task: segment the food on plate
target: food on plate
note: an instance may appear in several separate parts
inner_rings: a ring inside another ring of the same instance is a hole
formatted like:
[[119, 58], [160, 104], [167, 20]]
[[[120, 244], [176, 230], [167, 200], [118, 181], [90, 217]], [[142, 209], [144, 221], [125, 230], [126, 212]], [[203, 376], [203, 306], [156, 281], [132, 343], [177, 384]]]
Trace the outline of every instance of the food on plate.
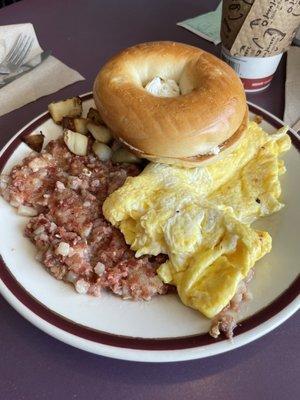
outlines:
[[33, 217], [38, 215], [38, 213], [36, 209], [32, 207], [21, 204], [18, 208], [17, 211], [19, 215], [26, 217]]
[[260, 115], [255, 115], [253, 120], [258, 124], [262, 124], [260, 123], [264, 120], [263, 119]]
[[[269, 135], [254, 122], [248, 123], [248, 112], [244, 92], [240, 81], [233, 71], [216, 58], [198, 49], [180, 44], [159, 42], [139, 45], [124, 51], [114, 57], [100, 70], [94, 85], [94, 98], [102, 118], [111, 129], [115, 137], [132, 151], [155, 162], [149, 163], [139, 176], [127, 179], [124, 185], [109, 196], [103, 204], [104, 217], [123, 233], [126, 241], [138, 256], [164, 254], [168, 255], [168, 260], [158, 268], [158, 274], [164, 283], [175, 285], [183, 303], [199, 311], [212, 320], [211, 334], [216, 337], [222, 331], [230, 338], [236, 325], [237, 314], [243, 302], [249, 296], [247, 286], [253, 275], [253, 267], [258, 260], [271, 250], [271, 236], [266, 232], [254, 230], [250, 224], [258, 218], [277, 211], [283, 206], [279, 199], [281, 192], [279, 177], [285, 170], [283, 161], [278, 159], [279, 155], [290, 148], [290, 140], [284, 129], [273, 135]], [[124, 118], [125, 107], [128, 111]]]
[[80, 156], [84, 156], [87, 154], [88, 144], [88, 137], [84, 135], [77, 132], [72, 131], [68, 129], [64, 129], [63, 135], [64, 141], [69, 150], [74, 154]]
[[104, 125], [104, 122], [101, 117], [99, 113], [95, 108], [91, 107], [88, 112], [87, 115], [87, 119], [98, 125]]
[[[196, 166], [205, 161], [212, 160], [218, 153], [222, 154], [237, 143], [247, 126], [248, 112], [243, 85], [233, 69], [216, 57], [196, 47], [172, 42], [152, 42], [135, 46], [125, 50], [115, 56], [102, 67], [94, 83], [94, 99], [102, 119], [118, 139], [133, 152], [152, 161], [188, 166]], [[174, 85], [178, 85], [178, 91], [174, 90]]]
[[180, 88], [179, 86], [174, 79], [164, 79], [160, 77], [156, 77], [149, 81], [145, 87], [146, 91], [160, 97], [175, 97], [180, 95]]
[[169, 259], [159, 267], [158, 274], [165, 283], [174, 284], [183, 303], [200, 311], [209, 318], [213, 318], [225, 308], [233, 297], [242, 281], [246, 279], [257, 260], [271, 250], [271, 239], [267, 232], [255, 231], [249, 224], [258, 218], [280, 210], [282, 204], [279, 199], [281, 191], [279, 177], [285, 170], [283, 162], [277, 157], [289, 148], [290, 140], [284, 130], [275, 135], [268, 135], [254, 122], [250, 122], [247, 132], [235, 150], [227, 156], [204, 167], [189, 169], [161, 164], [150, 163], [139, 176], [127, 179], [124, 185], [109, 196], [104, 203], [103, 210], [105, 218], [121, 230], [127, 242], [135, 252], [137, 256], [162, 254], [167, 254]]
[[78, 97], [74, 97], [62, 101], [54, 102], [53, 102], [48, 105], [48, 109], [51, 116], [55, 123], [61, 123], [64, 117], [80, 117], [82, 113], [82, 102], [80, 98]]
[[126, 149], [121, 147], [115, 150], [112, 155], [112, 160], [113, 162], [122, 163], [139, 163], [141, 162], [141, 158], [138, 157], [134, 154]]
[[[269, 234], [252, 226], [253, 221], [282, 209], [280, 176], [285, 172], [284, 161], [279, 157], [290, 148], [290, 139], [284, 127], [273, 134], [265, 133], [258, 119], [249, 122], [248, 109], [242, 84], [233, 70], [219, 59], [195, 47], [171, 42], [155, 42], [135, 46], [120, 53], [107, 62], [97, 76], [94, 86], [94, 98], [98, 110], [91, 108], [83, 117], [81, 101], [70, 99], [50, 105], [53, 120], [62, 126], [62, 137], [49, 143], [40, 153], [33, 153], [13, 168], [10, 174], [1, 178], [0, 193], [21, 215], [31, 217], [24, 232], [38, 249], [37, 257], [54, 277], [72, 284], [78, 293], [99, 296], [104, 287], [125, 299], [150, 300], [153, 296], [166, 294], [175, 288], [182, 302], [211, 320], [210, 334], [216, 338], [222, 333], [231, 339], [242, 305], [250, 299], [249, 284], [254, 275], [256, 262], [272, 250], [272, 240]], [[72, 101], [81, 105], [75, 113]]]
[[87, 126], [88, 120], [84, 118], [77, 118], [67, 117], [63, 117], [62, 122], [62, 127], [66, 129], [69, 129], [76, 132], [83, 134], [87, 134], [88, 132]]
[[110, 147], [103, 143], [96, 141], [95, 141], [92, 146], [93, 151], [101, 161], [107, 161], [111, 159], [112, 155], [112, 151]]
[[107, 127], [102, 125], [98, 125], [92, 122], [90, 122], [87, 124], [87, 128], [88, 130], [94, 138], [96, 140], [103, 143], [109, 143], [112, 139], [112, 135], [110, 131]]
[[153, 296], [166, 293], [168, 288], [156, 274], [157, 267], [166, 260], [166, 256], [162, 255], [136, 258], [134, 253], [125, 242], [123, 235], [104, 218], [101, 210], [104, 199], [112, 192], [123, 184], [127, 177], [137, 175], [141, 169], [137, 164], [115, 164], [109, 161], [101, 163], [90, 148], [86, 156], [78, 156], [69, 151], [62, 138], [49, 142], [40, 154], [32, 153], [19, 164], [14, 167], [9, 175], [3, 175], [0, 184], [0, 193], [21, 215], [30, 217], [25, 229], [25, 234], [37, 248], [37, 258], [52, 276], [73, 285], [78, 293], [99, 296], [104, 288], [123, 298], [141, 300], [150, 300]]
[[44, 142], [44, 136], [41, 131], [39, 134], [28, 135], [22, 139], [24, 143], [25, 143], [33, 150], [37, 152], [41, 152]]

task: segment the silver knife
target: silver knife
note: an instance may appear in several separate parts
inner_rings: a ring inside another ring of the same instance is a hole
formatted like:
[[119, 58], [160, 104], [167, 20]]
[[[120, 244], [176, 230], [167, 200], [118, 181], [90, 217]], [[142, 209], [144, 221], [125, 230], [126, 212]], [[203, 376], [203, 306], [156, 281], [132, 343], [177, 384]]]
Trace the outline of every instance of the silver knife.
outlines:
[[46, 50], [48, 51], [44, 51], [27, 62], [21, 66], [18, 70], [13, 73], [8, 74], [4, 76], [0, 77], [0, 88], [4, 87], [4, 86], [28, 72], [32, 70], [42, 63], [51, 53], [51, 50]]

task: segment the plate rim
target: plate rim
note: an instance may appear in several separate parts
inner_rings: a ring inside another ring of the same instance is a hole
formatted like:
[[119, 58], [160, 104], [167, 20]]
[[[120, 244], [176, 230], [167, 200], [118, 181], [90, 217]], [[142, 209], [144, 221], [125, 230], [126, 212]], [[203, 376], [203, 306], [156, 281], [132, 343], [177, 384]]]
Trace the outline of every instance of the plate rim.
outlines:
[[[236, 328], [236, 334], [233, 341], [221, 338], [213, 339], [207, 334], [194, 335], [175, 338], [163, 338], [158, 339], [136, 338], [112, 334], [107, 332], [96, 331], [68, 320], [56, 314], [45, 306], [41, 304], [16, 281], [0, 254], [0, 292], [13, 308], [33, 324], [45, 332], [58, 339], [75, 347], [97, 354], [120, 359], [134, 361], [159, 362], [182, 361], [211, 356], [228, 351], [244, 345], [262, 336], [275, 328], [282, 323], [298, 310], [300, 306], [300, 296], [298, 295], [300, 286], [300, 277], [296, 278], [290, 286], [268, 305], [253, 315], [243, 321], [241, 325]], [[50, 118], [49, 112], [45, 111], [33, 119], [19, 130], [8, 142], [0, 152], [0, 172], [21, 142], [21, 138], [25, 136]], [[250, 102], [247, 102], [251, 111], [262, 116], [264, 120], [277, 129], [285, 125], [281, 120], [266, 110]], [[289, 127], [289, 133], [296, 148], [300, 150], [300, 136]], [[92, 99], [92, 91], [80, 95], [83, 102]], [[45, 309], [37, 311], [39, 307]], [[60, 319], [60, 325], [56, 322]]]

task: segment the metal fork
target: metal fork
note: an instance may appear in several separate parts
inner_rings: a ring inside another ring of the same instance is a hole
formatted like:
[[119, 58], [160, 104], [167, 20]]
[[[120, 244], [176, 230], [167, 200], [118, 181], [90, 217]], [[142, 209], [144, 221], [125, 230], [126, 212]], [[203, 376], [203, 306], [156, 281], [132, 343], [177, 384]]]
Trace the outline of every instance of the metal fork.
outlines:
[[16, 42], [11, 49], [3, 61], [0, 65], [0, 73], [5, 74], [15, 72], [21, 65], [25, 59], [31, 48], [33, 44], [33, 38], [27, 35], [20, 34]]

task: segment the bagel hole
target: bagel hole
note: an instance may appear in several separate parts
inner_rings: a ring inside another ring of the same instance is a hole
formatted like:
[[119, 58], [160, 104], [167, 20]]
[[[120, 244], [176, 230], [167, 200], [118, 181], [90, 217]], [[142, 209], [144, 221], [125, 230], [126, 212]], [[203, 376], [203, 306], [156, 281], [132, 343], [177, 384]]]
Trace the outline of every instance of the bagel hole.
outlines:
[[[134, 69], [135, 81], [139, 83], [142, 87], [153, 95], [159, 97], [176, 97], [190, 93], [198, 86], [195, 78], [193, 60], [185, 60], [178, 62], [177, 60], [170, 64], [169, 60], [162, 57], [160, 63], [147, 59], [142, 62]], [[152, 90], [148, 90], [150, 85], [152, 86]], [[171, 89], [168, 91], [168, 86]]]
[[179, 79], [183, 68], [180, 64], [173, 64], [168, 61], [163, 55], [161, 58], [161, 62], [159, 63], [155, 60], [151, 59], [147, 59], [136, 68], [136, 72], [139, 78], [141, 86], [148, 92], [153, 95], [159, 97], [176, 97], [180, 95]]
[[168, 64], [164, 63], [163, 60], [159, 66], [157, 62], [153, 63], [145, 63], [142, 68], [139, 65], [139, 69], [140, 70], [136, 71], [139, 76], [141, 84], [144, 87], [155, 78], [160, 78], [165, 81], [170, 80], [175, 81], [179, 87], [179, 82], [183, 69], [179, 66], [175, 66]]
[[178, 84], [175, 80], [171, 79], [165, 79], [159, 76], [156, 76], [145, 85], [144, 88], [147, 92], [155, 96], [160, 97], [176, 97], [181, 95], [180, 88]]
[[143, 85], [142, 85], [145, 90], [154, 95], [160, 97], [177, 97], [181, 95], [185, 95], [191, 93], [196, 87], [195, 83], [188, 74], [182, 74], [178, 81], [176, 81], [170, 78], [164, 78], [160, 76], [157, 76], [151, 79]]

